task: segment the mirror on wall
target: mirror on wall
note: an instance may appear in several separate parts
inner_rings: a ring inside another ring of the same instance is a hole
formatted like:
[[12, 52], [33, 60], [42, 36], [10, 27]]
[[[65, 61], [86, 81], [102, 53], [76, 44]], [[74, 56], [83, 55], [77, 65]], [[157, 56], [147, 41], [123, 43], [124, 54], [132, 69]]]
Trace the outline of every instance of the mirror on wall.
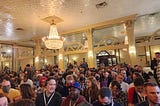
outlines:
[[3, 70], [12, 70], [12, 58], [13, 52], [12, 45], [0, 44], [0, 69]]

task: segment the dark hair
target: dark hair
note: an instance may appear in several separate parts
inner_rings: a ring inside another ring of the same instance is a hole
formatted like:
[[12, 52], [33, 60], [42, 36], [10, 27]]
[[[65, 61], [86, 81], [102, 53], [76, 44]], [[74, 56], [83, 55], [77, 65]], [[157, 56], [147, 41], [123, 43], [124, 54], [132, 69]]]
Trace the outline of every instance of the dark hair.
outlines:
[[5, 80], [10, 81], [10, 77], [7, 75], [6, 75], [2, 77], [2, 80]]
[[[89, 80], [91, 83], [91, 89], [90, 94], [91, 98], [96, 98], [97, 96], [98, 86], [97, 86], [95, 77], [91, 76], [86, 79]], [[88, 89], [87, 91], [89, 92]]]
[[30, 64], [26, 64], [26, 67], [30, 67]]
[[152, 82], [146, 82], [144, 85], [144, 87], [150, 86], [153, 87], [158, 86], [156, 83]]
[[119, 82], [115, 80], [111, 82], [111, 87], [117, 86], [118, 89], [121, 90], [121, 86]]
[[32, 89], [30, 84], [21, 84], [20, 87], [21, 94], [23, 99], [30, 99], [35, 97], [35, 93], [34, 93], [33, 89]]
[[14, 102], [14, 106], [35, 106], [34, 100], [33, 102], [31, 99], [21, 99], [21, 100], [15, 103]]
[[0, 98], [6, 97], [8, 102], [10, 102], [10, 99], [7, 97], [2, 93], [0, 93]]
[[57, 84], [57, 79], [55, 77], [51, 76], [47, 78], [45, 85], [47, 86], [48, 82], [51, 80], [55, 80]]
[[0, 98], [5, 97], [3, 93], [0, 93]]
[[160, 52], [156, 52], [155, 54], [160, 54]]
[[107, 87], [103, 87], [99, 90], [98, 95], [102, 96], [101, 97], [101, 98], [108, 97], [110, 97], [108, 98], [112, 97], [112, 93], [110, 89]]
[[140, 78], [137, 78], [133, 81], [135, 86], [143, 86], [144, 84], [144, 79], [139, 77]]
[[139, 74], [141, 73], [135, 72], [132, 74], [136, 75], [137, 78], [143, 78], [142, 75]]

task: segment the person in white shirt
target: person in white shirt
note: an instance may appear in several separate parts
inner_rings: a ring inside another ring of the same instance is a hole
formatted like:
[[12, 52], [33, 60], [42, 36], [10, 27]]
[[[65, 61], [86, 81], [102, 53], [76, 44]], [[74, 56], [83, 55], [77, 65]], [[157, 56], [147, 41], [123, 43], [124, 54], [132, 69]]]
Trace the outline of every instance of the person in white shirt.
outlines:
[[120, 83], [122, 90], [122, 91], [127, 92], [129, 87], [128, 83], [127, 83], [123, 81], [124, 79], [124, 75], [121, 73], [120, 73], [116, 76], [116, 80]]
[[33, 81], [32, 80], [28, 78], [28, 75], [24, 75], [24, 76], [20, 84], [20, 85], [23, 84], [29, 84], [32, 88], [33, 86]]

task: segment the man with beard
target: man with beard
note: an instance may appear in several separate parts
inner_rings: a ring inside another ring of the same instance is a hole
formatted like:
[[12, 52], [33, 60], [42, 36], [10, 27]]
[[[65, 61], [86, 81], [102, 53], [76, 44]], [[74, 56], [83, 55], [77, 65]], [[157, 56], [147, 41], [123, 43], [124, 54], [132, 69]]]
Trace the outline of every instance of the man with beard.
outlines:
[[69, 94], [70, 95], [65, 98], [64, 99], [62, 102], [61, 106], [78, 106], [83, 103], [86, 103], [87, 102], [85, 98], [85, 96], [84, 98], [81, 94], [80, 96], [81, 87], [80, 83], [76, 82], [74, 82], [70, 87]]
[[113, 100], [112, 94], [111, 90], [107, 87], [103, 87], [99, 90], [98, 95], [98, 100], [93, 103], [93, 106], [123, 106], [118, 103], [114, 101]]
[[57, 83], [55, 78], [53, 77], [49, 77], [46, 81], [46, 88], [45, 92], [42, 93], [37, 95], [36, 100], [35, 102], [36, 106], [60, 106], [62, 100], [61, 95], [57, 92], [55, 90], [57, 86]]
[[140, 103], [135, 106], [160, 106], [160, 89], [158, 85], [152, 82], [147, 82], [149, 83], [145, 83], [145, 89], [147, 97], [146, 101]]

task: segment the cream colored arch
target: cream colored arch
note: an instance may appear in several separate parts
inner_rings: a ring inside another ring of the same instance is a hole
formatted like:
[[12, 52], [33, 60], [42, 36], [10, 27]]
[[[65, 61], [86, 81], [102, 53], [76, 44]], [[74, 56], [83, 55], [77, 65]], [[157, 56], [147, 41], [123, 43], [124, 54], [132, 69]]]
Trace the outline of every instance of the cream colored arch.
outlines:
[[153, 41], [160, 40], [160, 29], [157, 30], [152, 34], [150, 38], [150, 42]]
[[79, 42], [72, 42], [74, 43], [70, 43], [67, 47], [65, 51], [66, 52], [72, 51], [83, 50], [85, 49], [83, 44]]
[[[98, 47], [104, 46], [113, 45], [122, 44], [124, 42], [122, 40], [118, 38], [113, 36], [109, 36], [107, 35], [106, 37], [101, 39], [97, 46]], [[108, 40], [108, 42], [109, 40], [108, 44], [104, 41]], [[112, 41], [109, 41], [110, 39]]]

